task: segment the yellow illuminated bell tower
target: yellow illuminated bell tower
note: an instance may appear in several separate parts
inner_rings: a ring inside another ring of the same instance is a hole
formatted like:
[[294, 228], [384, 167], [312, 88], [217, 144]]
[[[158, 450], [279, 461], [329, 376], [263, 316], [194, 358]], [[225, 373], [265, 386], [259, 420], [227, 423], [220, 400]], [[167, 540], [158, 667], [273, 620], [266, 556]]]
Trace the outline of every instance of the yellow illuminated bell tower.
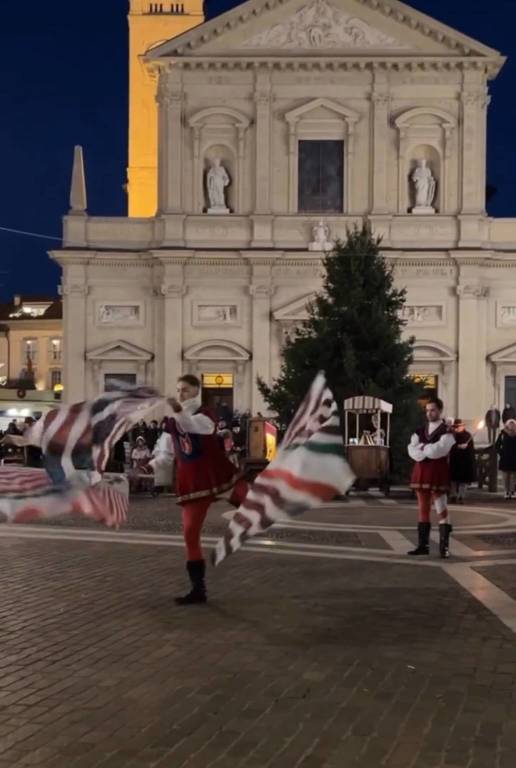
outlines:
[[129, 21], [129, 54], [130, 60], [129, 83], [129, 151], [128, 184], [128, 216], [143, 217], [154, 216], [157, 208], [157, 164], [158, 160], [157, 129], [156, 79], [152, 79], [141, 60], [141, 56], [150, 48], [184, 32], [204, 21], [203, 0], [184, 0], [180, 2], [152, 2], [148, 0], [130, 0]]

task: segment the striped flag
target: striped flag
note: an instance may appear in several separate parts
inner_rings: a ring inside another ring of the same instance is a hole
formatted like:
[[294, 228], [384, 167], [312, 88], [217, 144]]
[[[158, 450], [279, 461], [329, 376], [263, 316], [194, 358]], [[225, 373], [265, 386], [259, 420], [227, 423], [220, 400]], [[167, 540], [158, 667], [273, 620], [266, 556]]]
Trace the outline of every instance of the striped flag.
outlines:
[[63, 482], [67, 478], [73, 477], [77, 470], [88, 470], [103, 474], [111, 451], [119, 439], [140, 419], [150, 410], [163, 403], [164, 399], [153, 389], [148, 387], [129, 385], [123, 382], [116, 382], [117, 390], [105, 393], [95, 400], [77, 403], [50, 411], [37, 421], [25, 436], [29, 443], [40, 446], [45, 458], [45, 466], [55, 483]]
[[72, 514], [81, 514], [103, 523], [110, 527], [118, 527], [127, 519], [129, 492], [127, 479], [119, 475], [105, 474], [100, 482], [92, 486], [80, 482], [78, 477], [73, 482], [60, 486], [54, 485], [44, 470], [29, 468], [11, 467], [0, 467], [0, 511], [10, 523], [24, 523], [40, 519], [50, 519]]
[[50, 518], [72, 513], [80, 513], [111, 526], [118, 526], [126, 520], [128, 508], [128, 492], [127, 481], [123, 476], [103, 474], [112, 448], [134, 423], [164, 401], [154, 389], [119, 382], [116, 391], [106, 393], [94, 400], [61, 407], [46, 414], [24, 436], [29, 444], [41, 446], [44, 458], [45, 471], [20, 467], [0, 467], [0, 511], [12, 522], [24, 522], [30, 519]]
[[230, 521], [225, 536], [216, 544], [212, 557], [213, 564], [217, 565], [242, 546], [248, 538], [262, 533], [275, 523], [298, 515], [346, 492], [354, 480], [354, 476], [344, 457], [344, 448], [336, 403], [332, 393], [327, 386], [325, 376], [321, 371], [314, 380], [307, 395], [301, 404], [288, 429], [276, 457], [252, 484], [243, 502]]

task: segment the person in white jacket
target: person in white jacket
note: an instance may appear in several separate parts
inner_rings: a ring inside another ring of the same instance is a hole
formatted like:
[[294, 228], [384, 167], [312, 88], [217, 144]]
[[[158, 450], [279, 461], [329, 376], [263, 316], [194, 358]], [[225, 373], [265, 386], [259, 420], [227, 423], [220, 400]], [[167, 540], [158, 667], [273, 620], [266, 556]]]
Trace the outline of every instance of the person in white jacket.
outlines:
[[153, 469], [154, 475], [154, 486], [153, 495], [157, 495], [162, 492], [164, 488], [174, 488], [174, 449], [172, 437], [168, 432], [163, 431], [158, 438], [153, 449], [150, 465]]

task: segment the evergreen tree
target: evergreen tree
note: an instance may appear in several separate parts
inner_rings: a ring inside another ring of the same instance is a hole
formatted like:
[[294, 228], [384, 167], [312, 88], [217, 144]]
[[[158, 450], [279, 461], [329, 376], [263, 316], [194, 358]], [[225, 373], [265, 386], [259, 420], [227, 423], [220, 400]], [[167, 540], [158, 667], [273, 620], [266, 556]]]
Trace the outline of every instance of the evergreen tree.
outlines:
[[276, 414], [281, 425], [288, 424], [318, 370], [324, 370], [339, 405], [349, 396], [368, 395], [379, 397], [393, 404], [391, 442], [394, 473], [398, 475], [407, 467], [406, 448], [410, 433], [421, 418], [421, 411], [417, 401], [423, 390], [408, 375], [413, 355], [413, 338], [404, 341], [401, 336], [404, 323], [399, 314], [405, 302], [406, 290], [395, 288], [392, 271], [379, 251], [380, 239], [373, 237], [369, 225], [347, 231], [347, 242], [338, 242], [333, 251], [324, 258], [325, 275], [323, 288], [310, 307], [308, 319], [285, 344], [281, 373], [270, 387], [260, 380], [259, 387], [271, 411]]

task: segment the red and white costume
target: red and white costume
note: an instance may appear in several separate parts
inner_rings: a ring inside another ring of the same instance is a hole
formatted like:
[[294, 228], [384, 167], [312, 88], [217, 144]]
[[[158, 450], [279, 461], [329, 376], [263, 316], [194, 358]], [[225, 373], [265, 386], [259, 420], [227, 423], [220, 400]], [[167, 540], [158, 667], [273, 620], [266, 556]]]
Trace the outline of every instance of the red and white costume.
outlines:
[[444, 421], [439, 420], [435, 422], [428, 422], [425, 426], [418, 429], [412, 436], [408, 449], [409, 456], [415, 462], [411, 479], [411, 486], [416, 492], [418, 500], [419, 514], [419, 521], [429, 523], [432, 501], [438, 514], [440, 524], [449, 522], [447, 506], [447, 493], [450, 487], [449, 454], [455, 443], [455, 437], [449, 430]]
[[202, 407], [200, 397], [181, 403], [182, 411], [173, 413], [166, 430], [172, 435], [176, 465], [176, 490], [178, 503], [182, 506], [183, 528], [188, 561], [199, 561], [203, 556], [200, 541], [201, 530], [209, 507], [216, 497], [234, 486], [238, 478], [238, 470], [227, 458], [216, 434], [216, 423], [210, 412]]

